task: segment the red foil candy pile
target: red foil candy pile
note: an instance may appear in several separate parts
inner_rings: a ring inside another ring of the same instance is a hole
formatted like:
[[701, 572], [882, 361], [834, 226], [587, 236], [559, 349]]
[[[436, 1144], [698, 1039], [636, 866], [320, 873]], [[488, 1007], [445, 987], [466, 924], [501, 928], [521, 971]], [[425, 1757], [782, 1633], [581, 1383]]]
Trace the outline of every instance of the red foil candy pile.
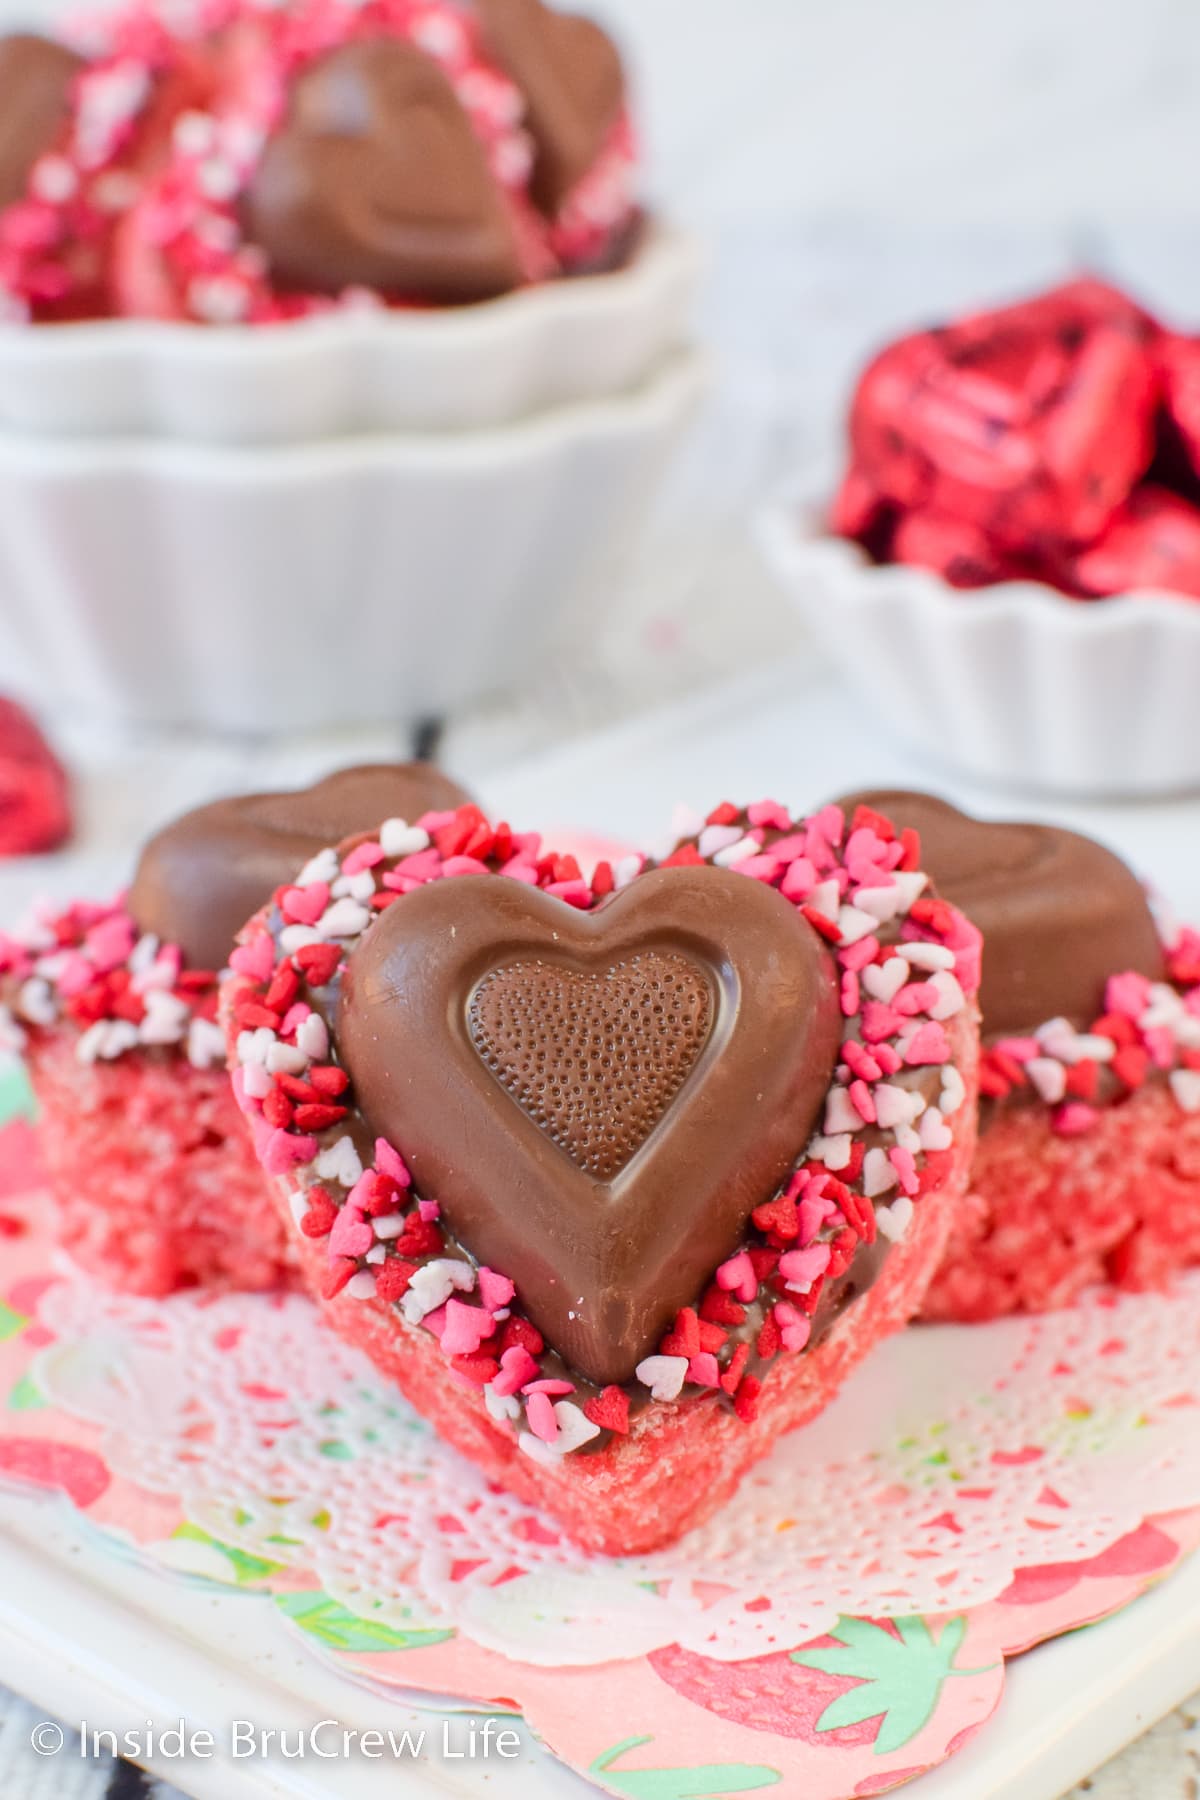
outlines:
[[860, 379], [849, 416], [851, 463], [831, 512], [832, 529], [861, 543], [878, 561], [911, 563], [935, 569], [957, 588], [975, 588], [1011, 578], [1041, 579], [1082, 600], [1139, 589], [1166, 589], [1200, 598], [1200, 340], [1168, 333], [1128, 297], [1096, 280], [1083, 278], [1031, 300], [901, 339], [877, 356]]
[[71, 832], [68, 776], [32, 719], [14, 702], [0, 698], [0, 857], [42, 853], [58, 848]]

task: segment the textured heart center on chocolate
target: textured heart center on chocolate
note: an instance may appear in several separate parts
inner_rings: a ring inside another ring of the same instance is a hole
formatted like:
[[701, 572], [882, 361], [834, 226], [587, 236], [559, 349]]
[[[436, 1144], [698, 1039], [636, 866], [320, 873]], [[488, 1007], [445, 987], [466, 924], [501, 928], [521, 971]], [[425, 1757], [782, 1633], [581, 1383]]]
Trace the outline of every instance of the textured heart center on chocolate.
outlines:
[[472, 994], [467, 1015], [470, 1037], [486, 1066], [521, 1108], [578, 1168], [606, 1182], [624, 1169], [651, 1136], [701, 1056], [713, 1028], [714, 998], [710, 978], [690, 959], [671, 951], [647, 950], [598, 972], [584, 972], [535, 961], [517, 963], [488, 973]]

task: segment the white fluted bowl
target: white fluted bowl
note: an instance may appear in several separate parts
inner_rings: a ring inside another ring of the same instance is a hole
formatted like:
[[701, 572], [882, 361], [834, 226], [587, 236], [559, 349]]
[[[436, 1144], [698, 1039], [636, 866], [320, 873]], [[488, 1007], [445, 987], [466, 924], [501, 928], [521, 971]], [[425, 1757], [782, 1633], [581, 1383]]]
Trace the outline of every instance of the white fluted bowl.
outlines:
[[971, 591], [956, 590], [933, 571], [906, 565], [875, 565], [857, 545], [830, 535], [824, 522], [833, 483], [826, 470], [789, 482], [765, 504], [758, 518], [758, 539], [770, 566], [813, 635], [876, 716], [904, 739], [982, 779], [1079, 796], [1144, 796], [1200, 788], [1200, 601], [1166, 593], [1133, 593], [1093, 603], [1072, 602], [1044, 583], [1017, 580]]
[[0, 325], [0, 429], [49, 436], [146, 436], [220, 445], [284, 444], [370, 432], [460, 431], [507, 424], [550, 409], [618, 394], [642, 384], [667, 355], [685, 344], [700, 261], [695, 241], [663, 224], [652, 224], [626, 267], [608, 273], [542, 284], [479, 305], [425, 310], [348, 310], [278, 325], [246, 328], [132, 320], [108, 320], [58, 326]]
[[5, 684], [50, 714], [67, 710], [102, 721], [269, 732], [411, 718], [448, 709], [535, 674], [538, 658], [629, 552], [667, 459], [703, 392], [705, 365], [701, 353], [685, 350], [631, 395], [564, 408], [506, 428], [461, 434], [360, 437], [292, 448], [214, 449], [137, 439], [47, 440], [0, 432], [0, 664]]

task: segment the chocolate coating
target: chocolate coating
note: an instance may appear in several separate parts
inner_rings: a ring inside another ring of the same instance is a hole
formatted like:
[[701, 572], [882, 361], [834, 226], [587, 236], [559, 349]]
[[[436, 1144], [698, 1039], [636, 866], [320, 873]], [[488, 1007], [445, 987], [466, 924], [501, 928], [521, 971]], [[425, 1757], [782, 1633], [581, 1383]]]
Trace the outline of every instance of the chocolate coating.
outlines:
[[560, 13], [536, 0], [476, 0], [486, 47], [525, 95], [527, 124], [537, 153], [530, 192], [536, 204], [548, 217], [556, 214], [575, 185], [595, 161], [625, 102], [625, 82], [619, 51], [601, 27], [586, 17]]
[[358, 284], [401, 296], [449, 303], [482, 300], [509, 291], [521, 281], [521, 265], [512, 222], [472, 126], [448, 78], [433, 60], [414, 44], [383, 37], [353, 41], [315, 63], [294, 82], [287, 119], [267, 146], [242, 203], [247, 233], [266, 253], [277, 284], [331, 295]]
[[218, 970], [226, 966], [237, 932], [280, 885], [288, 881], [322, 848], [395, 817], [413, 820], [432, 810], [453, 810], [471, 798], [441, 771], [426, 764], [384, 765], [347, 768], [302, 791], [231, 797], [194, 810], [160, 831], [144, 847], [129, 895], [129, 909], [140, 928], [182, 948], [190, 967]]
[[29, 34], [17, 34], [0, 38], [0, 210], [24, 198], [31, 172], [40, 157], [55, 147], [68, 121], [72, 82], [86, 65], [84, 59], [52, 40]]
[[773, 890], [724, 870], [675, 868], [650, 873], [589, 914], [513, 881], [469, 879], [430, 883], [384, 914], [348, 960], [337, 1010], [337, 1039], [370, 1135], [382, 1134], [402, 1149], [420, 1191], [438, 1199], [447, 1226], [478, 1262], [518, 1274], [520, 1305], [569, 1365], [600, 1385], [626, 1381], [737, 1243], [753, 1208], [767, 1199], [803, 1151], [820, 1112], [838, 1050], [841, 1018], [832, 959], [795, 910]]
[[1103, 1010], [1105, 984], [1109, 975], [1132, 969], [1154, 979], [1164, 979], [1163, 950], [1145, 892], [1135, 876], [1116, 855], [1086, 836], [1040, 824], [980, 822], [929, 794], [880, 790], [856, 793], [838, 801], [850, 813], [861, 803], [888, 817], [897, 828], [911, 827], [921, 835], [922, 864], [942, 896], [958, 906], [984, 934], [981, 1004], [986, 1037], [1023, 1035], [1059, 1015], [1086, 1029]]

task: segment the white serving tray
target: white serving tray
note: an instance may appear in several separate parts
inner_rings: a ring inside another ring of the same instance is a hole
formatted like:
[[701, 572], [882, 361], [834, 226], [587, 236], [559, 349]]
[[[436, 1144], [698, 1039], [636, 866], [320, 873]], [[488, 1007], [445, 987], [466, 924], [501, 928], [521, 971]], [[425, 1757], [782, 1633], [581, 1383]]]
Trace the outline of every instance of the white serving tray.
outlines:
[[[447, 745], [447, 758], [487, 802], [521, 826], [568, 826], [658, 843], [669, 837], [672, 806], [680, 799], [705, 809], [723, 798], [775, 796], [801, 807], [861, 785], [930, 785], [987, 815], [1054, 817], [1107, 838], [1155, 881], [1182, 913], [1200, 918], [1200, 798], [1153, 805], [1048, 807], [948, 780], [919, 756], [898, 751], [864, 725], [856, 707], [825, 672], [804, 658], [517, 766], [472, 769], [467, 734]], [[120, 1560], [63, 1508], [0, 1494], [0, 1679], [33, 1699], [50, 1716], [105, 1724], [188, 1718], [216, 1733], [233, 1717], [289, 1728], [325, 1716], [362, 1729], [431, 1722], [428, 1710], [419, 1715], [334, 1673], [293, 1639], [265, 1601], [182, 1585]], [[966, 1751], [910, 1789], [914, 1800], [1054, 1800], [1200, 1686], [1200, 1558], [1113, 1619], [1037, 1649], [1012, 1664], [1001, 1712]], [[526, 1731], [520, 1760], [473, 1765], [430, 1758], [418, 1764], [367, 1763], [157, 1762], [156, 1771], [203, 1800], [261, 1800], [266, 1794], [335, 1800], [400, 1791], [417, 1796], [578, 1800], [594, 1790], [539, 1749]], [[98, 822], [121, 816], [131, 833], [144, 829], [126, 787], [105, 799], [93, 776], [89, 811]], [[24, 872], [11, 867], [0, 886], [0, 906], [16, 898]], [[74, 872], [89, 866], [86, 843]], [[172, 781], [164, 766], [156, 786]]]

